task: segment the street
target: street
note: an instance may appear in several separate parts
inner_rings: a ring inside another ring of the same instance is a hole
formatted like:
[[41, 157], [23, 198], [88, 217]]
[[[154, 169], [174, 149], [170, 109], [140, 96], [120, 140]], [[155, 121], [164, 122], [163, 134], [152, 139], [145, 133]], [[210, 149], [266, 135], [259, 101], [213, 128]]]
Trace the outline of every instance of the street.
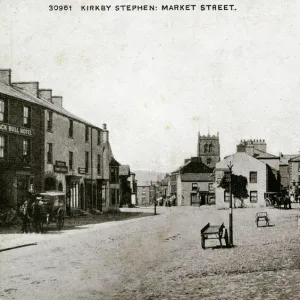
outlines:
[[[112, 222], [82, 226], [72, 230], [39, 234], [4, 234], [0, 236], [0, 248], [11, 247], [15, 245], [37, 242], [37, 245], [6, 251], [0, 253], [1, 271], [1, 283], [0, 299], [163, 299], [299, 299], [300, 291], [299, 279], [300, 269], [298, 209], [286, 210], [279, 210], [272, 208], [235, 209], [233, 217], [235, 247], [230, 249], [210, 248], [202, 250], [200, 240], [200, 230], [206, 223], [217, 224], [224, 222], [228, 229], [229, 210], [207, 207], [157, 207], [158, 215], [117, 222]], [[275, 226], [256, 228], [255, 215], [257, 211], [267, 211], [270, 217], [270, 223]], [[213, 240], [208, 245], [217, 246], [217, 240]], [[153, 211], [153, 207], [143, 210], [149, 212]]]

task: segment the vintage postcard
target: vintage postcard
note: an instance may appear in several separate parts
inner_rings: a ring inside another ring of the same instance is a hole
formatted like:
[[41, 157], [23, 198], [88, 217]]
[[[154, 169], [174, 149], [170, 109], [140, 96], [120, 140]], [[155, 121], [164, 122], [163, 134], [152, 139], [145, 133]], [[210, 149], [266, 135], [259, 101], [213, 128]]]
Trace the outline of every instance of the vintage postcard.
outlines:
[[95, 0], [0, 0], [0, 300], [63, 300], [84, 299], [107, 300], [246, 299], [300, 299], [299, 277], [300, 273], [299, 237], [300, 187], [300, 140], [298, 136], [300, 103], [299, 54], [300, 2], [293, 0], [192, 1], [166, 0], [137, 1]]

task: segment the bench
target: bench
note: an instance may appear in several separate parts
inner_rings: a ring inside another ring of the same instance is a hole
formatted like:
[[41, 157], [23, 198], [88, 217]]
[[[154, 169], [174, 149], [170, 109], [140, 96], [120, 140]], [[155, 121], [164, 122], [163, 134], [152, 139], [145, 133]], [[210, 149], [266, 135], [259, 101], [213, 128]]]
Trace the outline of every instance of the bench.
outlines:
[[205, 241], [208, 239], [218, 239], [220, 243], [221, 248], [223, 248], [222, 242], [222, 238], [224, 238], [226, 246], [227, 248], [229, 244], [228, 241], [228, 234], [227, 230], [224, 225], [224, 223], [220, 225], [210, 225], [210, 223], [207, 223], [201, 230], [201, 244], [203, 249], [205, 249]]
[[256, 213], [256, 223], [258, 228], [259, 226], [259, 222], [261, 221], [265, 222], [266, 226], [270, 226], [269, 222], [270, 220], [268, 215], [267, 212], [260, 212]]

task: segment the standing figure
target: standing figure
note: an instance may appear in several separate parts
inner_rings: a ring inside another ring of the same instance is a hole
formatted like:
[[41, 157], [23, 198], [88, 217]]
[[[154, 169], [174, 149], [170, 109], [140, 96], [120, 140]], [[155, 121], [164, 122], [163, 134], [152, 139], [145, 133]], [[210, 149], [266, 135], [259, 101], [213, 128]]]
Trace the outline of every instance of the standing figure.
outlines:
[[26, 199], [23, 204], [20, 208], [20, 212], [22, 217], [22, 233], [28, 233], [28, 226], [31, 234], [30, 224], [30, 220], [28, 208], [29, 208], [29, 201]]
[[32, 206], [32, 214], [35, 230], [36, 233], [42, 233], [42, 212], [40, 204], [41, 197], [36, 197], [35, 201]]

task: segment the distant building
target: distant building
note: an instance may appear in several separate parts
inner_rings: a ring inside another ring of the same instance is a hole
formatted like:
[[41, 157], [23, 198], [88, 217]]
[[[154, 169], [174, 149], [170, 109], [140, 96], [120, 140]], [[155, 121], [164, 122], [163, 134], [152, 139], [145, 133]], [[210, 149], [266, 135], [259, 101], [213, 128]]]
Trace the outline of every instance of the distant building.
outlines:
[[[211, 187], [214, 181], [213, 176], [213, 168], [209, 168], [206, 164], [203, 163], [201, 157], [193, 157], [190, 159], [186, 159], [184, 164], [176, 170], [170, 174], [170, 177], [168, 189], [168, 196], [174, 198], [174, 205], [195, 205], [214, 204], [214, 193]], [[174, 195], [176, 198], [175, 200]]]
[[147, 185], [143, 186], [137, 186], [137, 204], [141, 206], [147, 206], [151, 205], [150, 198], [150, 185]]
[[224, 176], [230, 172], [228, 166], [231, 162], [233, 166], [233, 174], [237, 175], [241, 175], [247, 178], [248, 183], [247, 190], [250, 198], [244, 199], [244, 204], [249, 207], [252, 206], [257, 207], [266, 205], [265, 200], [265, 194], [268, 192], [278, 192], [278, 185], [279, 178], [274, 175], [275, 170], [265, 163], [244, 152], [238, 152], [234, 154], [226, 157], [217, 164], [215, 170], [215, 181], [216, 203], [219, 207], [229, 207], [229, 192], [220, 187], [219, 184]]
[[217, 136], [213, 135], [200, 135], [200, 131], [198, 134], [197, 155], [197, 157], [200, 157], [203, 163], [207, 165], [208, 167], [213, 168], [215, 167], [216, 163], [220, 161], [220, 148], [219, 137], [219, 133], [217, 133]]

